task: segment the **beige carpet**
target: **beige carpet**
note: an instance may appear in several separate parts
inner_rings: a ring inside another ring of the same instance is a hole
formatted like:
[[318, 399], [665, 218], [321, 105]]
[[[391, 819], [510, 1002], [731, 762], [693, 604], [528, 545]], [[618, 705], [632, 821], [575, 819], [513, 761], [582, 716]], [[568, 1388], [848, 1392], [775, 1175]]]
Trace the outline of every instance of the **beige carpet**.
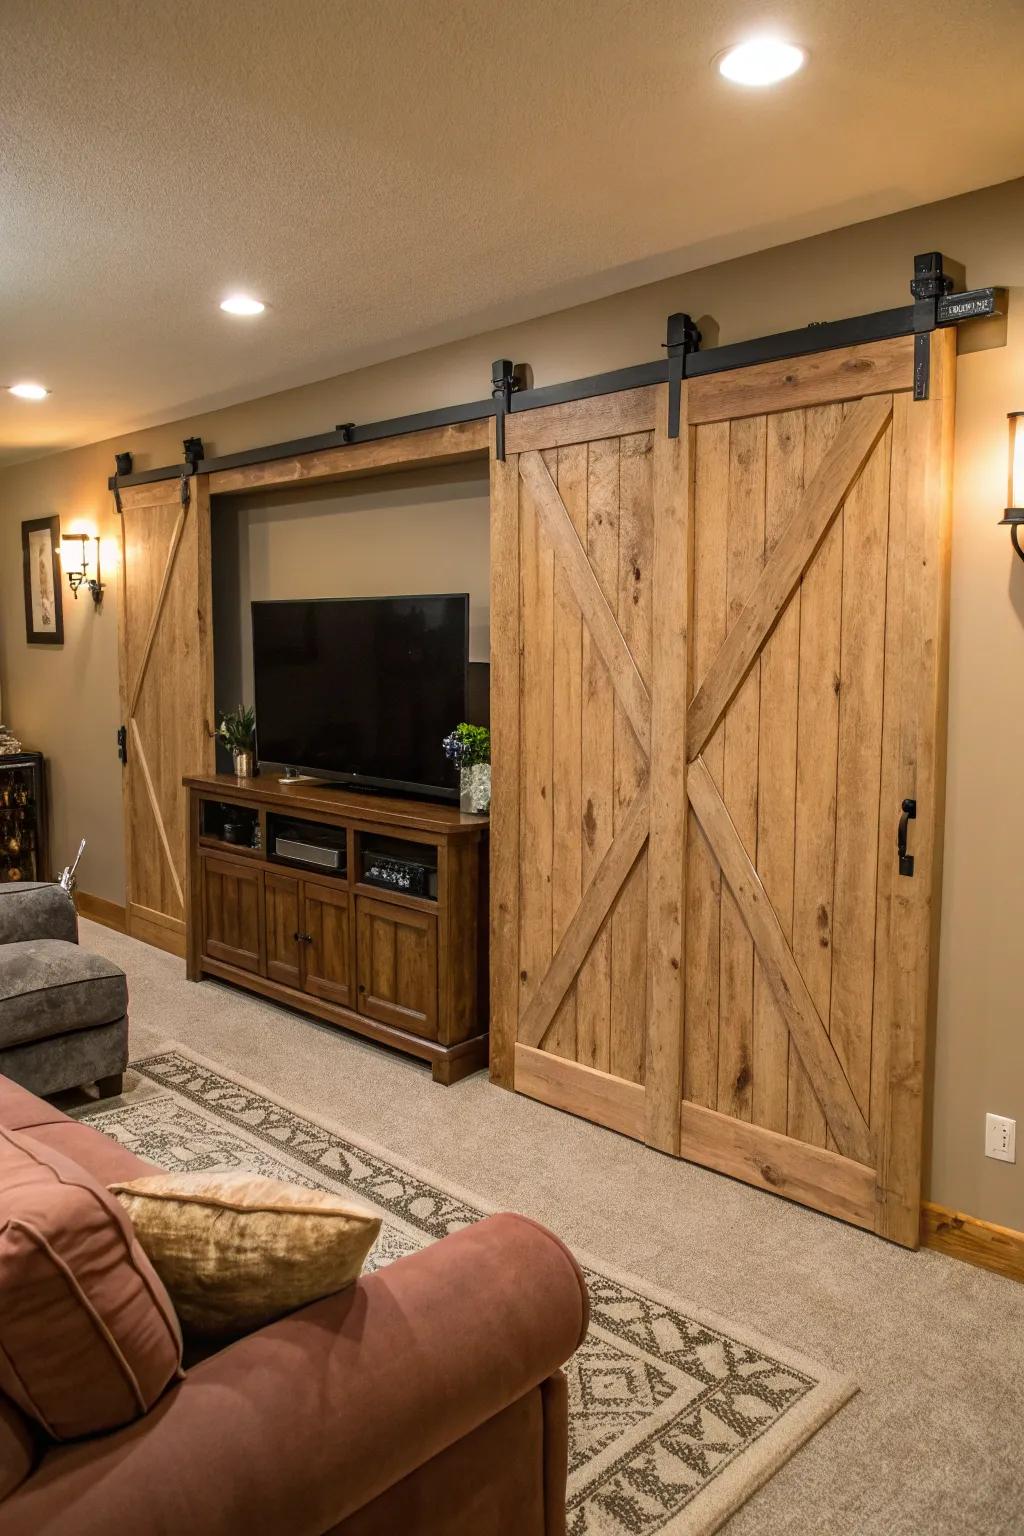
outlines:
[[911, 1254], [842, 1225], [491, 1086], [482, 1075], [445, 1090], [412, 1062], [214, 983], [187, 984], [181, 962], [94, 925], [82, 924], [82, 940], [125, 966], [131, 986], [132, 1055], [140, 1059], [173, 1038], [231, 1072], [257, 1082], [269, 1093], [388, 1151], [396, 1161], [429, 1169], [439, 1184], [469, 1190], [486, 1206], [519, 1209], [549, 1225], [608, 1271], [632, 1274], [643, 1289], [680, 1298], [855, 1379], [861, 1391], [727, 1521], [727, 1536], [1021, 1536], [1024, 1499], [1024, 1287], [933, 1253]]
[[[568, 1366], [570, 1406], [570, 1465], [567, 1503], [569, 1536], [706, 1536], [717, 1529], [856, 1390], [851, 1382], [796, 1353], [693, 1306], [640, 1287], [638, 1282], [580, 1254], [592, 1305], [588, 1337]], [[441, 1186], [429, 1172], [398, 1163], [383, 1148], [281, 1103], [253, 1084], [173, 1044], [135, 1062], [124, 1095], [114, 1106], [89, 1106], [77, 1112], [144, 1159], [176, 1171], [232, 1171], [240, 1168], [354, 1196], [377, 1210], [384, 1222], [368, 1268], [378, 1268], [482, 1218], [487, 1208], [474, 1196]]]

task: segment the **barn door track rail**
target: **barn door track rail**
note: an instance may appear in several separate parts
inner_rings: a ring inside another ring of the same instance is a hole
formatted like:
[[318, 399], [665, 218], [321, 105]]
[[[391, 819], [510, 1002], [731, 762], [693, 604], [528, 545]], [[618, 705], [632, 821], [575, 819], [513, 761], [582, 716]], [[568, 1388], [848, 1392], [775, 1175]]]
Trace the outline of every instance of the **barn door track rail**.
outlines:
[[346, 423], [326, 433], [218, 457], [196, 459], [187, 449], [185, 463], [109, 477], [108, 487], [116, 497], [125, 487], [243, 467], [468, 422], [494, 418], [496, 457], [503, 461], [505, 419], [511, 414], [663, 383], [670, 385], [668, 437], [679, 435], [681, 386], [686, 379], [902, 336], [915, 336], [914, 399], [927, 400], [930, 386], [928, 337], [932, 331], [971, 320], [1006, 313], [1006, 289], [990, 287], [965, 290], [963, 268], [936, 251], [915, 256], [911, 292], [914, 303], [841, 320], [815, 323], [802, 328], [700, 351], [700, 331], [691, 316], [680, 312], [668, 316], [664, 358], [570, 381], [536, 388], [525, 387], [525, 366], [501, 358], [492, 365], [491, 398], [366, 424]]

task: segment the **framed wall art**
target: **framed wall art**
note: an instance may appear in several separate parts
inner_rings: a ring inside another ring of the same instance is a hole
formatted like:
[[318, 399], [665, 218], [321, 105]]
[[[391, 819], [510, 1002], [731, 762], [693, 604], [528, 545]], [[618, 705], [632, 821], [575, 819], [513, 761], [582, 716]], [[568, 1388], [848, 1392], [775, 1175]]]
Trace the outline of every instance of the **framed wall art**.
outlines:
[[63, 644], [64, 634], [59, 558], [60, 540], [60, 520], [58, 516], [22, 521], [22, 540], [27, 642], [31, 644]]

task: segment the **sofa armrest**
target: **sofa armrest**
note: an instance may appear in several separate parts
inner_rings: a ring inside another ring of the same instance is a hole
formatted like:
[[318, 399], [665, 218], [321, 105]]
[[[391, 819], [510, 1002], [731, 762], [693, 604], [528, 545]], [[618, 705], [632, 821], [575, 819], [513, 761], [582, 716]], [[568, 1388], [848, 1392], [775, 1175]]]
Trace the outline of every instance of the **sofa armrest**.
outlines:
[[0, 885], [0, 944], [46, 939], [55, 939], [78, 943], [77, 916], [72, 899], [57, 883], [25, 883]]
[[119, 1433], [51, 1450], [33, 1476], [0, 1507], [0, 1536], [58, 1536], [73, 1509], [75, 1536], [107, 1536], [115, 1528], [161, 1536], [219, 1536], [235, 1531], [258, 1536], [319, 1536], [549, 1377], [577, 1348], [587, 1330], [588, 1304], [584, 1281], [568, 1250], [545, 1229], [522, 1217], [503, 1215], [487, 1219], [361, 1280], [347, 1291], [313, 1304], [215, 1354], [196, 1367], [143, 1419]]

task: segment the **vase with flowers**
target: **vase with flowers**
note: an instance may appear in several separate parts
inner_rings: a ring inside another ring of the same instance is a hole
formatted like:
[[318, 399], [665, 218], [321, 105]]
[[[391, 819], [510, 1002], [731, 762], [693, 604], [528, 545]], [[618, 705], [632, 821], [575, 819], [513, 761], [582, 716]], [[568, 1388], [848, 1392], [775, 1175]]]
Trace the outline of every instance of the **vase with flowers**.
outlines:
[[490, 734], [487, 728], [462, 722], [444, 739], [442, 745], [445, 755], [458, 769], [460, 776], [460, 808], [464, 813], [485, 814], [489, 811], [491, 795]]
[[222, 713], [216, 733], [232, 753], [234, 770], [237, 778], [248, 778], [253, 775], [255, 740], [255, 719], [253, 709], [239, 704], [234, 711]]

